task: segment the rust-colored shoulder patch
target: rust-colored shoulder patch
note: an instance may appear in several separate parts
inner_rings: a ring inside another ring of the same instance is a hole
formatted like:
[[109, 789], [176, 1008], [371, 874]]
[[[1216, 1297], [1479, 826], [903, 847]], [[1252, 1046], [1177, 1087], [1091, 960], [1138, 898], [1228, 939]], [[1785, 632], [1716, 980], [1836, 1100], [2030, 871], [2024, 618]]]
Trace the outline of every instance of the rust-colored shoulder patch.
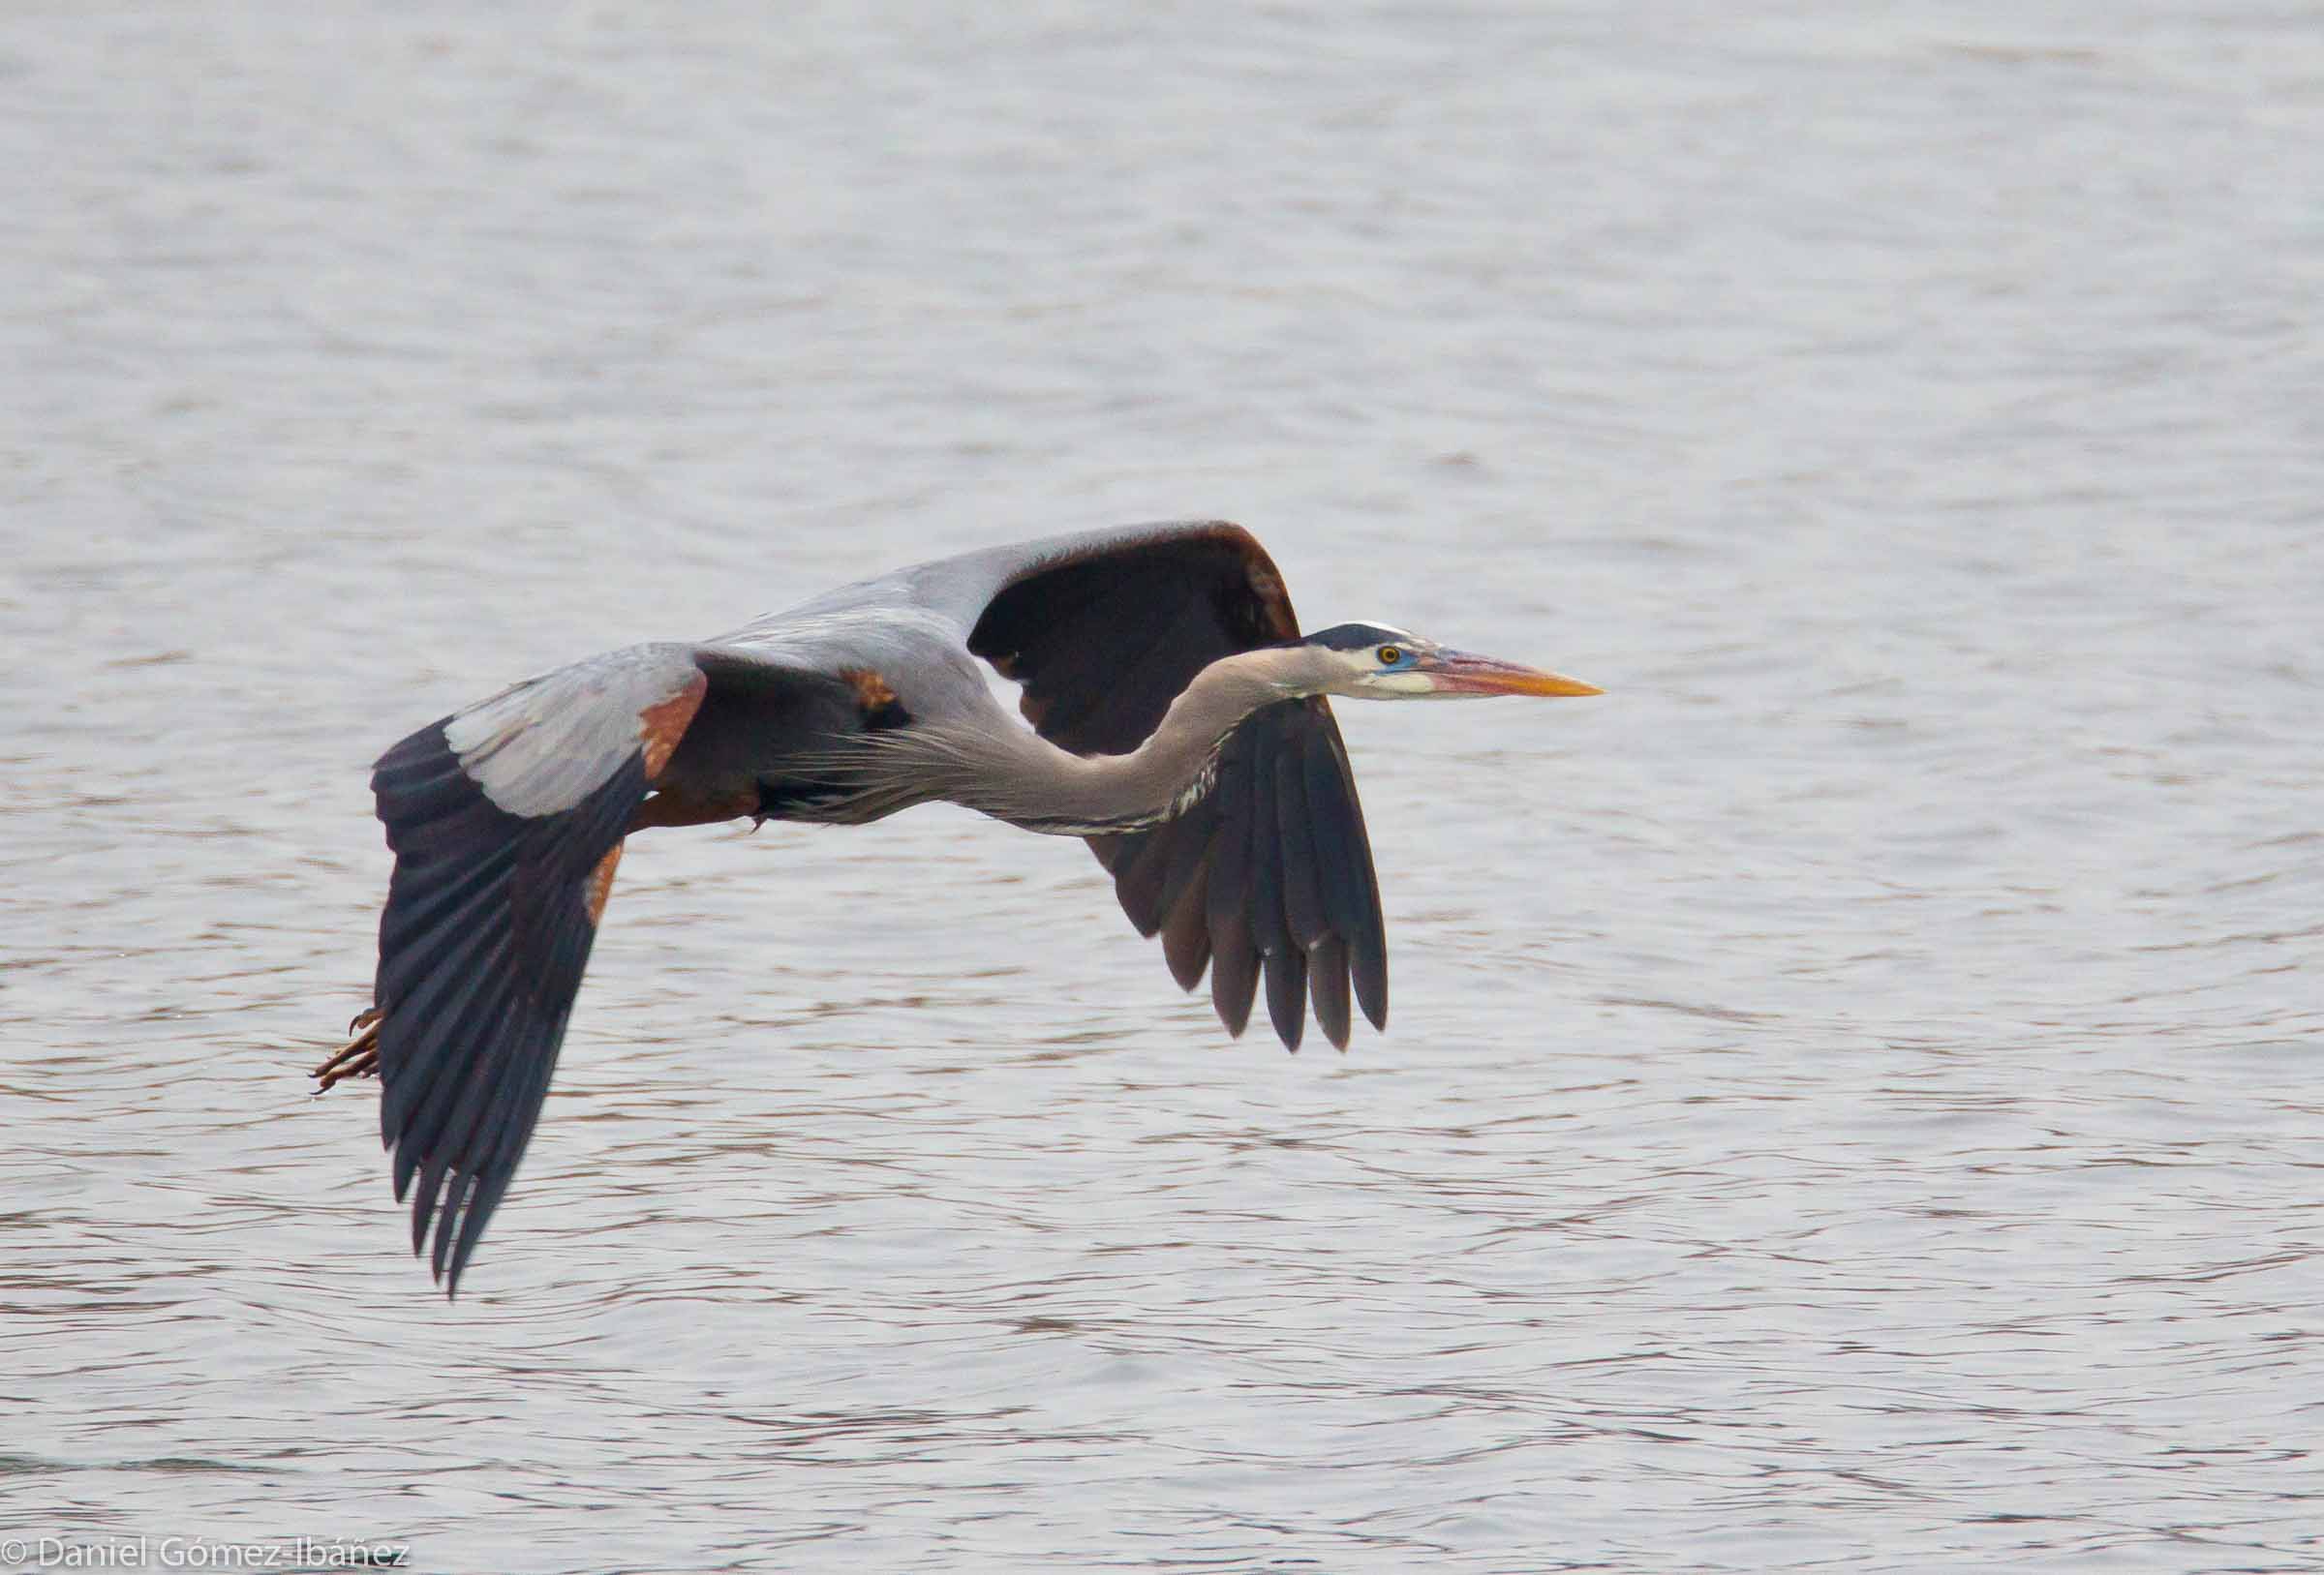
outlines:
[[707, 689], [707, 677], [697, 671], [689, 681], [669, 698], [645, 709], [639, 715], [641, 743], [646, 775], [650, 783], [657, 777], [699, 709]]
[[892, 686], [876, 670], [865, 668], [841, 668], [838, 674], [853, 689], [867, 731], [902, 726], [911, 718]]
[[897, 694], [881, 674], [869, 668], [844, 668], [840, 670], [840, 675], [855, 692], [859, 705], [867, 712], [872, 712], [897, 703]]
[[586, 910], [593, 928], [596, 927], [609, 896], [615, 874], [626, 844], [617, 841], [594, 868], [588, 878], [586, 890]]

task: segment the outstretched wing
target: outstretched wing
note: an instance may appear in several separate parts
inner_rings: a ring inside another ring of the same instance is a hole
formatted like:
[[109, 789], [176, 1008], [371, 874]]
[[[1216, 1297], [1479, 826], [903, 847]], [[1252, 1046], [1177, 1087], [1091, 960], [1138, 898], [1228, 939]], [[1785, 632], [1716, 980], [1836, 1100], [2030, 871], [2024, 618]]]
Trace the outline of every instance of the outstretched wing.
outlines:
[[[1213, 789], [1188, 812], [1148, 830], [1086, 839], [1115, 880], [1121, 906], [1144, 935], [1161, 934], [1170, 970], [1190, 990], [1209, 968], [1214, 1005], [1231, 1033], [1242, 1032], [1263, 972], [1271, 1022], [1287, 1046], [1299, 1046], [1310, 997], [1319, 1025], [1336, 1046], [1350, 1038], [1350, 991], [1376, 1027], [1385, 1027], [1388, 989], [1384, 927], [1367, 835], [1344, 746], [1326, 700], [1313, 698], [1271, 705], [1248, 717], [1226, 742]], [[1232, 653], [1299, 637], [1299, 627], [1278, 571], [1257, 540], [1238, 526], [1214, 522], [1135, 528], [1033, 544], [977, 615], [967, 646], [1024, 686], [1022, 709], [1041, 736], [1075, 753], [1128, 753], [1151, 734], [1172, 702], [1207, 664]]]
[[842, 726], [854, 704], [840, 681], [709, 648], [654, 644], [604, 653], [515, 686], [410, 735], [379, 760], [371, 782], [396, 863], [382, 922], [377, 981], [382, 1129], [399, 1200], [413, 1188], [413, 1248], [421, 1251], [434, 1222], [433, 1271], [453, 1289], [527, 1145], [545, 1095], [626, 834], [653, 788], [683, 804], [668, 819], [710, 819], [752, 811], [750, 772], [733, 767], [738, 737], [801, 739], [817, 727]]

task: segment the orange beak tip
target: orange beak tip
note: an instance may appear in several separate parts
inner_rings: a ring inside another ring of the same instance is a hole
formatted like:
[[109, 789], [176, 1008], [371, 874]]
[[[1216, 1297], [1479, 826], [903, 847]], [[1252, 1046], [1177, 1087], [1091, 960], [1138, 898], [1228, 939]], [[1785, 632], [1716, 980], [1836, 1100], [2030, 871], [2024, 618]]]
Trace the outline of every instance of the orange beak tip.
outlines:
[[1516, 695], [1545, 697], [1583, 697], [1603, 694], [1598, 686], [1566, 676], [1487, 657], [1450, 652], [1444, 660], [1440, 681], [1442, 689], [1448, 693], [1479, 695]]

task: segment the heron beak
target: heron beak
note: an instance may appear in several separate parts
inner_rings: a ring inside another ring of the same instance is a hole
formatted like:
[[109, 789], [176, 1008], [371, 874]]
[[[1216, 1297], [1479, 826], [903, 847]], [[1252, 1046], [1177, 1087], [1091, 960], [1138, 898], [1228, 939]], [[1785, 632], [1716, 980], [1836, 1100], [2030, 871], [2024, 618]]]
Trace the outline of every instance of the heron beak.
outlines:
[[1439, 694], [1453, 696], [1507, 694], [1550, 697], [1576, 697], [1598, 695], [1605, 692], [1594, 685], [1565, 676], [1493, 658], [1450, 651], [1437, 652], [1422, 665]]

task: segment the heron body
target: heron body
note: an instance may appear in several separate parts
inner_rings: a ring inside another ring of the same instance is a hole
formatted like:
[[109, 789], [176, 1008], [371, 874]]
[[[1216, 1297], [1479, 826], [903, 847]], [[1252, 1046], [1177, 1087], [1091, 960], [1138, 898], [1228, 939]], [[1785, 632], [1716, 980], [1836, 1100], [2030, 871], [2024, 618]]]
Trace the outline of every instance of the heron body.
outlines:
[[[1326, 698], [1597, 693], [1577, 681], [1453, 651], [1382, 624], [1344, 624], [1302, 638], [1275, 564], [1240, 527], [1211, 521], [1120, 528], [973, 552], [846, 587], [702, 644], [651, 644], [602, 653], [515, 685], [411, 734], [379, 760], [372, 782], [395, 864], [382, 922], [373, 1011], [320, 1074], [323, 1084], [376, 1070], [397, 1196], [412, 1195], [414, 1252], [432, 1243], [433, 1271], [453, 1290], [531, 1136], [627, 835], [648, 828], [751, 818], [863, 825], [922, 802], [955, 802], [1035, 832], [1086, 837], [1137, 929], [1162, 938], [1167, 966], [1188, 990], [1208, 971], [1214, 1008], [1231, 1034], [1242, 1032], [1262, 983], [1276, 1034], [1296, 1049], [1310, 1003], [1325, 1036], [1345, 1047], [1355, 1003], [1377, 1028], [1387, 1021], [1387, 949], [1370, 850], [1348, 759]], [[1022, 723], [993, 698], [987, 667], [1022, 684]]]

